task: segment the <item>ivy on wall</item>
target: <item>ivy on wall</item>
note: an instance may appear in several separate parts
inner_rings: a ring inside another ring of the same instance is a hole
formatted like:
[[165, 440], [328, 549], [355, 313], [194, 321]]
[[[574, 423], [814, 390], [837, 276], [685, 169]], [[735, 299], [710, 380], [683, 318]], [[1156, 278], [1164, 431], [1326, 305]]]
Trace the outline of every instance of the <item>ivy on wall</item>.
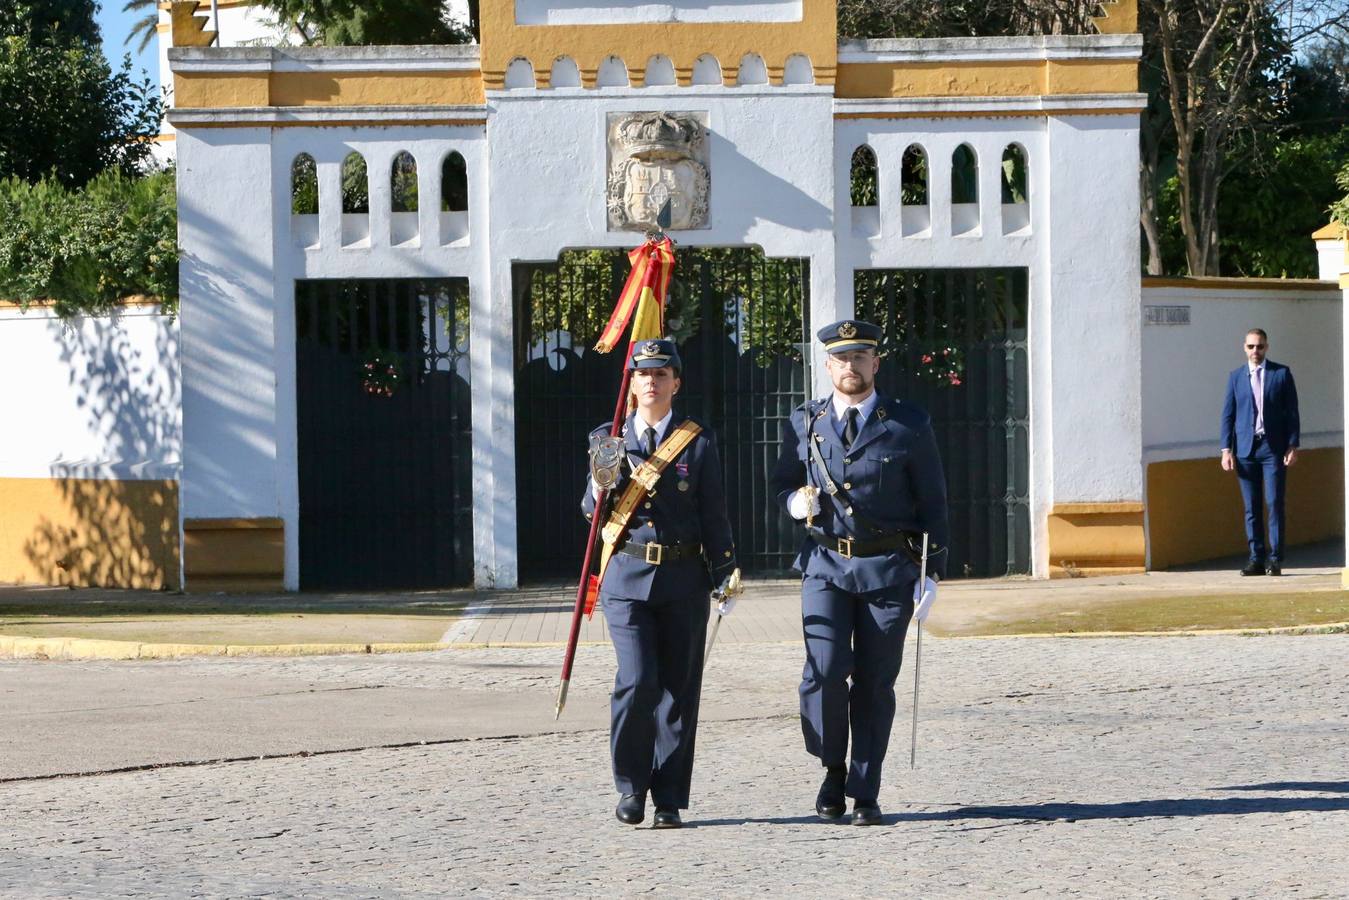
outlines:
[[61, 317], [105, 313], [126, 297], [147, 296], [159, 299], [166, 313], [176, 313], [178, 302], [178, 257], [175, 176], [172, 170], [134, 179], [112, 169], [93, 178], [82, 189], [68, 189], [52, 176], [31, 184], [18, 178], [0, 180], [0, 298], [21, 303], [50, 302]]

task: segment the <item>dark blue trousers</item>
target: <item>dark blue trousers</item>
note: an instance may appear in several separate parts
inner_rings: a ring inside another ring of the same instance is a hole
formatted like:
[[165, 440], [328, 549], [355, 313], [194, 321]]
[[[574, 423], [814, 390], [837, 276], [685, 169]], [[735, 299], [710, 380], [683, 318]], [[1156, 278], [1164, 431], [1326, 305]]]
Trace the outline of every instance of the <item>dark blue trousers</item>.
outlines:
[[[1257, 439], [1250, 456], [1236, 459], [1236, 468], [1245, 509], [1245, 524], [1250, 560], [1280, 562], [1283, 557], [1283, 542], [1285, 519], [1285, 497], [1286, 469], [1283, 460], [1264, 439]], [[1269, 505], [1269, 545], [1266, 553], [1264, 513], [1265, 504]]]
[[655, 806], [688, 809], [709, 605], [706, 592], [672, 599], [629, 600], [606, 597], [601, 599], [609, 633], [617, 655], [617, 670], [611, 702], [611, 753], [616, 790], [624, 794], [650, 794]]
[[849, 740], [851, 736], [851, 757], [845, 793], [855, 799], [876, 800], [879, 795], [882, 765], [887, 750], [896, 707], [894, 686], [900, 670], [904, 640], [914, 606], [912, 581], [876, 592], [855, 595], [819, 578], [805, 576], [802, 585], [802, 615], [807, 657], [799, 690], [801, 722], [807, 750], [827, 766], [841, 766], [848, 760]]

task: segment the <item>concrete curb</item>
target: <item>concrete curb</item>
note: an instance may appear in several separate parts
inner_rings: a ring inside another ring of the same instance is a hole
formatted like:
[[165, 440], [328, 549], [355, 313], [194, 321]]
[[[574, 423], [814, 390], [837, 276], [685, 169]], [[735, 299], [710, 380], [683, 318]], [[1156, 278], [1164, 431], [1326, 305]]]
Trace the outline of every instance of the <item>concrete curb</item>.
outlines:
[[1314, 625], [1283, 626], [1267, 628], [1199, 629], [1168, 631], [1102, 631], [1026, 633], [1001, 635], [942, 635], [938, 639], [965, 640], [1080, 638], [1186, 637], [1229, 636], [1263, 636], [1349, 633], [1349, 622]]
[[456, 646], [437, 642], [381, 643], [303, 643], [256, 645], [232, 645], [177, 643], [147, 643], [127, 641], [73, 638], [0, 635], [0, 659], [77, 660], [130, 660], [171, 659], [191, 657], [262, 657], [421, 652], [449, 649]]

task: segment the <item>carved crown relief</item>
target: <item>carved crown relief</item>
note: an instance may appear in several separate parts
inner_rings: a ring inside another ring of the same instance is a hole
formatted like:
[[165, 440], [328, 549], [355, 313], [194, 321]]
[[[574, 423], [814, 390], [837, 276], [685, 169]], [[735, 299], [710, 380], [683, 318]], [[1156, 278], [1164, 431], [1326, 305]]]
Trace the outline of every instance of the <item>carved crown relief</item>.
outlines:
[[707, 168], [706, 113], [685, 113], [643, 112], [609, 114], [607, 140], [609, 166], [607, 184], [608, 225], [611, 230], [654, 230], [658, 212], [667, 199], [671, 202], [671, 231], [708, 228], [709, 173]]

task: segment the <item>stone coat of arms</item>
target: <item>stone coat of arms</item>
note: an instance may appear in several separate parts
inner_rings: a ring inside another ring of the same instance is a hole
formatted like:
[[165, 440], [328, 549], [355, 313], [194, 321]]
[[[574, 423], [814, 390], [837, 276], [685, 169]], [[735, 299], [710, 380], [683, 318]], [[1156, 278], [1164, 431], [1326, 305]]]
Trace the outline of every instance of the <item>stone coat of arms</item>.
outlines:
[[685, 113], [643, 112], [610, 114], [608, 125], [609, 165], [607, 183], [608, 224], [610, 229], [643, 231], [656, 228], [656, 215], [667, 199], [671, 202], [671, 230], [708, 228], [709, 175], [707, 161], [705, 113]]

